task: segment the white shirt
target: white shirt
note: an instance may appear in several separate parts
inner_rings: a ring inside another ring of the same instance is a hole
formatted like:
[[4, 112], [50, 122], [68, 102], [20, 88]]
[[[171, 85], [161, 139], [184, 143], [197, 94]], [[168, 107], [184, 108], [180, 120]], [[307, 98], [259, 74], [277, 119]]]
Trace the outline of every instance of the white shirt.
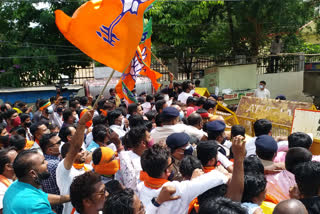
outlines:
[[137, 191], [137, 186], [139, 182], [140, 184], [140, 171], [142, 171], [141, 162], [140, 163], [141, 157], [132, 151], [123, 151], [119, 153], [120, 165], [120, 169], [116, 174], [115, 178], [121, 182], [126, 188], [130, 188], [134, 190], [135, 191]]
[[62, 114], [61, 117], [57, 112], [53, 112], [51, 115], [53, 116], [51, 117], [50, 115], [51, 123], [57, 125], [59, 128], [59, 130], [62, 126], [63, 122], [63, 118]]
[[[72, 182], [75, 177], [84, 173], [85, 173], [85, 170], [84, 169], [78, 170], [76, 169], [72, 166], [70, 170], [65, 169], [64, 162], [65, 159], [63, 159], [58, 165], [57, 169], [56, 170], [56, 177], [57, 185], [59, 188], [61, 196], [62, 195], [69, 195], [70, 193], [70, 186]], [[73, 208], [71, 202], [67, 202], [69, 203], [64, 203], [63, 214], [70, 214]], [[92, 167], [89, 165], [84, 165], [91, 170], [92, 170]]]
[[256, 89], [254, 93], [254, 97], [263, 98], [268, 98], [269, 100], [270, 96], [270, 91], [268, 89], [264, 88], [264, 90], [262, 90], [259, 88], [257, 89]]
[[251, 138], [247, 141], [245, 146], [246, 148], [246, 157], [250, 156], [251, 155], [255, 155], [256, 153], [256, 149], [255, 142], [257, 138], [258, 137], [255, 137]]
[[161, 127], [157, 127], [151, 131], [151, 137], [154, 139], [155, 143], [159, 143], [161, 141], [166, 141], [167, 137], [172, 134], [175, 133], [179, 133], [184, 132], [189, 135], [197, 137], [200, 141], [204, 134], [197, 129], [194, 129], [190, 126], [183, 124], [177, 124], [175, 125], [165, 125]]
[[[1, 182], [0, 183], [0, 209], [3, 209], [3, 201], [4, 195], [8, 188], [6, 185]], [[11, 179], [7, 179], [12, 183], [13, 181]]]
[[115, 125], [111, 125], [109, 128], [116, 133], [119, 137], [120, 138], [121, 138], [126, 134], [126, 130], [125, 132], [121, 127], [122, 126]]
[[181, 93], [180, 93], [178, 97], [178, 101], [180, 101], [182, 103], [186, 104], [186, 102], [188, 98], [188, 97], [192, 96], [191, 97], [194, 95], [190, 93], [192, 92], [186, 93], [187, 92], [183, 92]]
[[150, 111], [151, 111], [151, 109], [152, 107], [150, 102], [146, 102], [141, 105], [143, 109], [144, 114]]
[[201, 129], [199, 129], [193, 126], [190, 125], [188, 126], [196, 132], [199, 132], [203, 134], [203, 135], [207, 137], [208, 136], [207, 132], [206, 132]]
[[188, 208], [191, 201], [199, 195], [210, 189], [219, 185], [224, 184], [229, 180], [224, 174], [216, 170], [212, 171], [189, 181], [184, 181], [180, 182], [176, 181], [166, 183], [162, 186], [174, 186], [176, 189], [176, 193], [173, 195], [181, 196], [181, 198], [177, 200], [164, 202], [155, 212], [154, 206], [151, 201], [153, 198], [158, 196], [162, 188], [156, 189], [151, 189], [145, 186], [144, 182], [138, 183], [138, 195], [141, 201], [145, 207], [147, 213], [170, 214], [168, 213], [181, 214], [185, 214], [188, 212]]

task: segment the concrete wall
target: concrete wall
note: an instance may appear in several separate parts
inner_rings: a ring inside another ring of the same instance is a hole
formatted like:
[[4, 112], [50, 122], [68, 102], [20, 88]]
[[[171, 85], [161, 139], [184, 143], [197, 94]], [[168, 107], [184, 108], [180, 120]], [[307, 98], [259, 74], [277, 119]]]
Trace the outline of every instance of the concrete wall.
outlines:
[[303, 90], [303, 71], [299, 72], [289, 72], [283, 73], [267, 74], [257, 75], [257, 86], [261, 80], [265, 80], [267, 84], [266, 88], [268, 88], [269, 89], [271, 94], [271, 98], [274, 98], [279, 95], [282, 94], [286, 96], [288, 100], [298, 101], [311, 102], [312, 102], [312, 98], [307, 96], [302, 92]]

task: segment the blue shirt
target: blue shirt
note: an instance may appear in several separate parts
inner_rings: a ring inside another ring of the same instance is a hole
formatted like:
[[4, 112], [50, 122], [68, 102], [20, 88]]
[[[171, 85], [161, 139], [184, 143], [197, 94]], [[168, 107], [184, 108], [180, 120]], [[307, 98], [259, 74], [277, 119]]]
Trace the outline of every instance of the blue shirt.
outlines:
[[[42, 181], [42, 188], [44, 192], [52, 194], [60, 195], [60, 193], [59, 189], [57, 185], [56, 178], [56, 170], [58, 165], [60, 161], [59, 157], [44, 154], [45, 160], [47, 160], [48, 164], [48, 166], [47, 167], [50, 174], [50, 176], [49, 178]], [[51, 207], [57, 214], [61, 214], [63, 209], [63, 205], [55, 205]]]
[[92, 141], [88, 147], [87, 146], [87, 151], [92, 152], [96, 149], [100, 147], [99, 144], [95, 143], [97, 142]]
[[48, 200], [48, 195], [40, 189], [38, 189], [29, 184], [22, 182], [16, 181], [10, 185], [6, 192], [4, 196], [3, 203], [3, 213], [6, 214], [49, 214], [53, 214], [50, 204]]

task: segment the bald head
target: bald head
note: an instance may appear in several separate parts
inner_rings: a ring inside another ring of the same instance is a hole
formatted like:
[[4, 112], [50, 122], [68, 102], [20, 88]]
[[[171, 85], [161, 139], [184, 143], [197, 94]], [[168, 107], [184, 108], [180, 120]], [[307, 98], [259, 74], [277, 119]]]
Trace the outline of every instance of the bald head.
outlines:
[[287, 213], [294, 214], [308, 214], [308, 213], [303, 203], [298, 200], [294, 199], [289, 199], [291, 200], [286, 200], [279, 203], [275, 208], [273, 212], [273, 214], [289, 214]]

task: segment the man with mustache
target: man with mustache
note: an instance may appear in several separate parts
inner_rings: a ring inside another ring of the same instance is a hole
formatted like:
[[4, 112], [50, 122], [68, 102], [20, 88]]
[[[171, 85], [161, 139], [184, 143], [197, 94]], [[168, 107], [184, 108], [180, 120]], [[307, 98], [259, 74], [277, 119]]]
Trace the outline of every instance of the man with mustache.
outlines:
[[63, 203], [70, 200], [68, 196], [49, 195], [44, 192], [40, 189], [42, 180], [47, 179], [50, 175], [47, 168], [47, 162], [42, 154], [41, 155], [37, 149], [29, 149], [21, 152], [16, 158], [13, 163], [13, 168], [18, 180], [11, 184], [7, 190], [4, 196], [3, 203], [3, 213], [8, 214], [18, 213], [20, 214], [27, 213], [31, 213], [35, 214], [39, 213], [52, 213], [50, 202], [52, 204]]

